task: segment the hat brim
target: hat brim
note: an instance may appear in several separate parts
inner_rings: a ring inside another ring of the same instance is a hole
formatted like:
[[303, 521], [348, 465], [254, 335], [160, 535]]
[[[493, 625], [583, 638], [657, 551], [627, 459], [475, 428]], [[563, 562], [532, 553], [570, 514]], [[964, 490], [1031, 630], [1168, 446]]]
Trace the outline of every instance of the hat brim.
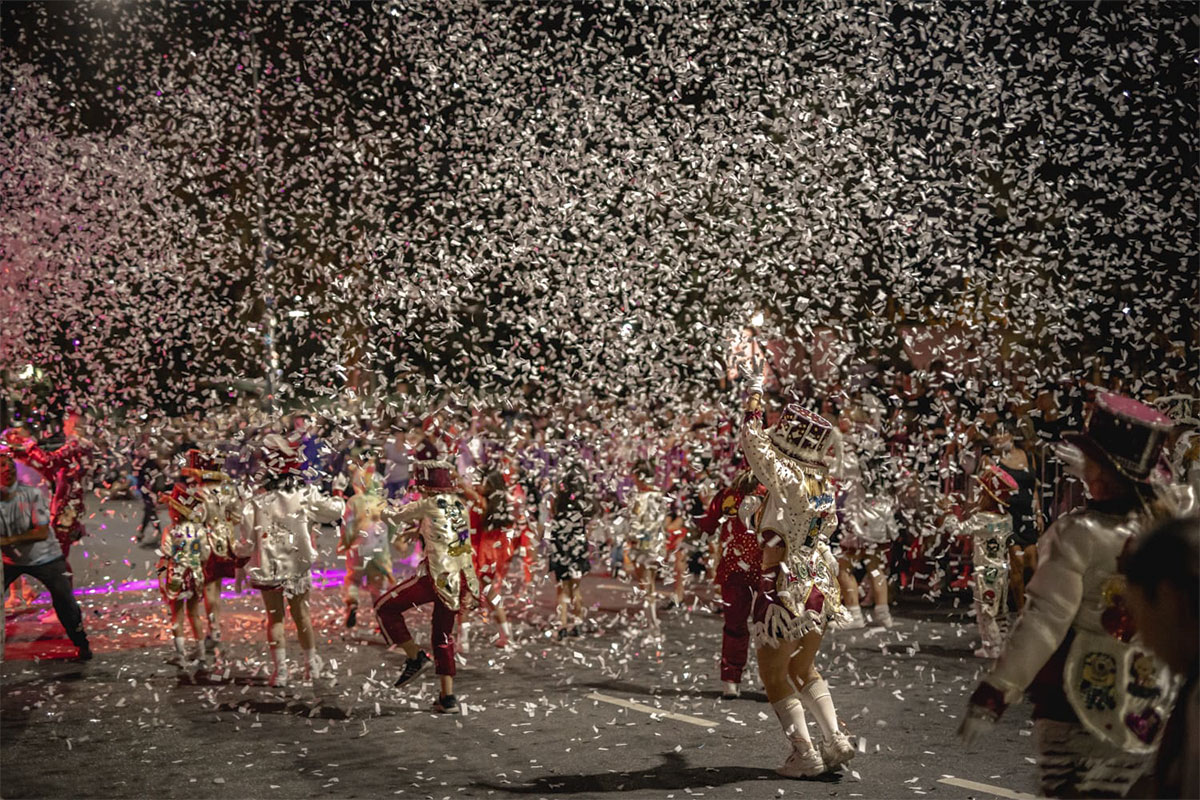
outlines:
[[1010, 496], [1010, 500], [1001, 499], [984, 481], [980, 480], [978, 476], [973, 476], [974, 479], [983, 491], [994, 500], [997, 504], [1006, 509], [1010, 507], [1011, 494]]
[[1130, 481], [1141, 484], [1148, 484], [1155, 471], [1154, 467], [1144, 476], [1139, 476], [1131, 473], [1115, 461], [1097, 442], [1085, 433], [1081, 432], [1069, 432], [1063, 434], [1062, 440], [1080, 449], [1086, 457], [1102, 465], [1109, 467], [1119, 475]]

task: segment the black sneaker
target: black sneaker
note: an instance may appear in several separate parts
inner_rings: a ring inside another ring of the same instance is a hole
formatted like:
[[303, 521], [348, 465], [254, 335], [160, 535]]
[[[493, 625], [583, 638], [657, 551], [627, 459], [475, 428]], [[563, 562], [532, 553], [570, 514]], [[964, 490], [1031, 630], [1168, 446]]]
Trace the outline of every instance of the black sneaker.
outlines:
[[578, 637], [581, 635], [581, 631], [580, 626], [576, 625], [568, 631], [568, 636], [573, 637]]
[[452, 714], [459, 713], [460, 708], [455, 696], [451, 694], [440, 696], [436, 702], [432, 705], [432, 710], [437, 713]]
[[351, 606], [350, 607], [347, 614], [345, 626], [349, 629], [354, 628], [357, 623], [357, 605]]
[[74, 660], [82, 662], [93, 660], [93, 654], [89, 643], [85, 643], [79, 647], [78, 652]]
[[560, 628], [557, 633], [557, 637], [560, 642], [566, 639], [569, 634], [568, 628]]
[[425, 651], [420, 650], [416, 658], [406, 659], [406, 663], [403, 671], [401, 675], [394, 684], [395, 687], [400, 687], [410, 682], [429, 664], [431, 659]]

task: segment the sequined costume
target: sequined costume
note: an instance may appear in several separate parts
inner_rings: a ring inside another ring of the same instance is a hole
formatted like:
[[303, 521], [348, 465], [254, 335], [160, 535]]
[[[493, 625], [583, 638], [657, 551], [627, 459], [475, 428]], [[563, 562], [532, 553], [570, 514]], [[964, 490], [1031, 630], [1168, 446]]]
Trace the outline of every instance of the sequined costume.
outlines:
[[317, 555], [312, 533], [313, 524], [336, 522], [342, 516], [344, 505], [342, 500], [324, 496], [313, 485], [298, 489], [272, 490], [251, 497], [243, 506], [238, 531], [237, 555], [249, 557], [246, 572], [252, 587], [263, 590], [282, 589], [288, 597], [309, 592], [312, 587], [311, 571]]
[[1138, 642], [1124, 598], [1125, 584], [1116, 563], [1125, 545], [1145, 521], [1133, 513], [1121, 513], [1094, 501], [1087, 510], [1058, 519], [1041, 539], [1041, 560], [1027, 591], [1027, 606], [993, 669], [984, 681], [1004, 693], [1005, 703], [1015, 700], [1028, 688], [1033, 702], [1042, 791], [1055, 796], [1064, 790], [1124, 795], [1148, 768], [1172, 698], [1167, 670]]
[[460, 609], [478, 606], [480, 585], [473, 566], [467, 503], [454, 492], [437, 492], [405, 505], [387, 514], [389, 521], [401, 525], [418, 521], [424, 556], [416, 574], [385, 592], [375, 604], [375, 612], [385, 638], [390, 644], [401, 644], [412, 639], [403, 612], [415, 606], [433, 603], [432, 640], [437, 675], [456, 675], [454, 627]]
[[837, 579], [838, 566], [827, 542], [836, 524], [834, 497], [828, 480], [822, 470], [808, 468], [778, 452], [770, 436], [763, 428], [761, 412], [748, 414], [742, 430], [741, 442], [747, 461], [755, 476], [768, 490], [757, 520], [760, 540], [765, 548], [783, 546], [786, 553], [777, 568], [764, 569], [755, 606], [752, 633], [756, 647], [776, 644], [781, 640], [798, 640], [812, 630], [824, 632], [829, 621], [840, 618], [843, 611]]
[[972, 586], [977, 623], [980, 630], [983, 654], [992, 657], [998, 656], [1004, 639], [999, 622], [1007, 612], [1007, 598], [1009, 579], [1008, 544], [1013, 532], [1011, 514], [979, 511], [960, 524], [959, 533], [972, 539], [973, 547], [973, 565]]
[[739, 684], [747, 661], [750, 638], [749, 625], [754, 593], [758, 588], [761, 575], [762, 554], [760, 545], [752, 527], [753, 517], [762, 503], [763, 487], [759, 486], [750, 494], [740, 491], [736, 483], [720, 490], [712, 500], [704, 516], [697, 520], [698, 529], [709, 536], [719, 529], [719, 558], [715, 579], [721, 591], [723, 623], [720, 663], [720, 680]]
[[160, 556], [157, 568], [160, 590], [164, 598], [170, 602], [197, 597], [204, 582], [204, 564], [209, 555], [207, 535], [202, 524], [185, 519], [170, 526], [164, 531], [158, 552]]
[[205, 582], [234, 579], [237, 568], [245, 564], [246, 559], [238, 557], [235, 552], [237, 537], [237, 527], [241, 519], [241, 508], [245, 500], [230, 481], [224, 480], [220, 482], [209, 482], [198, 488], [201, 521], [205, 532], [209, 553], [203, 564]]
[[662, 492], [648, 490], [638, 492], [632, 496], [628, 512], [628, 537], [630, 557], [636, 563], [643, 566], [660, 566], [666, 558], [666, 546], [667, 540], [665, 527], [667, 512], [667, 499]]
[[344, 585], [344, 599], [348, 605], [357, 605], [359, 601], [360, 584], [366, 579], [369, 592], [377, 593], [381, 590], [371, 588], [389, 583], [392, 576], [392, 561], [390, 527], [383, 517], [388, 504], [377, 484], [355, 493], [347, 502], [342, 525], [342, 550], [345, 556], [346, 574]]

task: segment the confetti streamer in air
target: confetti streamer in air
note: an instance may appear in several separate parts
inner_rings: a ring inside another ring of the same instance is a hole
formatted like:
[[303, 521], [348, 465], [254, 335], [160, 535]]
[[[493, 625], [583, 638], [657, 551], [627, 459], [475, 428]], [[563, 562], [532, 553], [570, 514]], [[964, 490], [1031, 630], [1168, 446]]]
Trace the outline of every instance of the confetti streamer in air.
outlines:
[[340, 396], [349, 386], [387, 394], [402, 383], [419, 393], [613, 417], [651, 405], [686, 407], [716, 398], [730, 336], [758, 310], [784, 386], [813, 397], [882, 357], [926, 366], [935, 354], [956, 373], [962, 396], [994, 403], [1050, 380], [1120, 376], [1144, 386], [1173, 386], [1195, 376], [1196, 296], [1196, 20], [1184, 4], [963, 8], [923, 3], [871, 7], [832, 1], [681, 10], [454, 3], [6, 4], [4, 11], [3, 277], [4, 367], [42, 376], [23, 384], [32, 399], [141, 413], [216, 408], [250, 385], [299, 403]]

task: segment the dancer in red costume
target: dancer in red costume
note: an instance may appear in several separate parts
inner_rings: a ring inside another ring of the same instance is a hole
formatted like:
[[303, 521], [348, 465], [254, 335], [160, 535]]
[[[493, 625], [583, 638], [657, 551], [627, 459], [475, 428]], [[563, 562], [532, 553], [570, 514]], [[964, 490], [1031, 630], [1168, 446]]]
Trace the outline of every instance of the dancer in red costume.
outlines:
[[461, 495], [452, 464], [444, 461], [419, 461], [414, 464], [416, 488], [424, 497], [389, 513], [388, 520], [400, 524], [420, 522], [417, 532], [423, 540], [423, 558], [416, 575], [387, 591], [376, 604], [375, 612], [386, 640], [402, 649], [407, 657], [405, 667], [395, 685], [402, 686], [413, 680], [431, 660], [427, 652], [417, 647], [404, 618], [404, 612], [415, 606], [433, 603], [432, 636], [433, 661], [441, 686], [439, 698], [432, 708], [439, 713], [457, 713], [459, 709], [454, 693], [453, 680], [456, 673], [454, 627], [460, 608], [476, 606], [480, 592], [479, 582], [473, 567], [467, 502]]
[[194, 449], [187, 452], [188, 465], [181, 470], [181, 478], [187, 482], [189, 491], [194, 497], [194, 520], [202, 526], [206, 547], [206, 555], [202, 564], [203, 594], [208, 630], [204, 644], [206, 652], [216, 655], [221, 646], [220, 616], [222, 580], [235, 580], [237, 570], [245, 566], [249, 558], [237, 556], [234, 551], [237, 540], [236, 530], [241, 520], [241, 507], [244, 499], [235, 488], [229, 475], [220, 470], [218, 462], [212, 455]]
[[750, 529], [754, 515], [761, 505], [765, 489], [749, 469], [740, 471], [730, 485], [720, 490], [710, 503], [705, 515], [696, 522], [699, 528], [705, 535], [711, 535], [719, 528], [716, 581], [721, 591], [724, 622], [720, 662], [720, 677], [725, 700], [739, 697], [741, 679], [746, 664], [750, 640], [749, 623], [753, 599], [761, 578], [762, 550], [754, 531]]
[[[483, 590], [485, 602], [481, 608], [494, 619], [499, 629], [499, 636], [494, 644], [501, 648], [507, 647], [512, 634], [504, 605], [504, 589], [509, 566], [513, 553], [513, 536], [515, 528], [514, 505], [511, 495], [511, 462], [503, 457], [489, 467], [480, 486], [476, 488], [478, 515], [472, 508], [472, 524], [472, 540], [474, 565]], [[470, 623], [464, 619], [460, 625], [460, 650], [467, 653]]]

